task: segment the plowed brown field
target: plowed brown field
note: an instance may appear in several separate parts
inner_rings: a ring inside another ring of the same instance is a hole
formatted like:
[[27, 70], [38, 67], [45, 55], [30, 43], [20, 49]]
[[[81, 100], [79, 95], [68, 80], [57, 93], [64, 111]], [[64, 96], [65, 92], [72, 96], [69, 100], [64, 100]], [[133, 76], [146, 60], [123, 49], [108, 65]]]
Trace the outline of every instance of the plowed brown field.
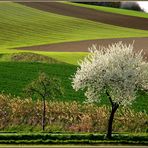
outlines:
[[[81, 7], [74, 6], [56, 2], [21, 2], [21, 4], [38, 9], [54, 13], [81, 18], [82, 18], [98, 22], [100, 22], [113, 25], [125, 27], [139, 29], [144, 30], [148, 30], [148, 19], [122, 15], [118, 14], [116, 14], [100, 11], [90, 9]], [[109, 44], [114, 43], [119, 41], [123, 41], [123, 43], [131, 43], [135, 41], [134, 47], [136, 52], [137, 51], [143, 49], [145, 53], [145, 56], [148, 57], [148, 37], [146, 38], [130, 38], [110, 39], [106, 39], [90, 40], [73, 42], [69, 42], [53, 44], [43, 45], [28, 47], [19, 48], [19, 49], [28, 50], [52, 51], [59, 52], [87, 52], [89, 47], [93, 44], [101, 45], [106, 46]]]

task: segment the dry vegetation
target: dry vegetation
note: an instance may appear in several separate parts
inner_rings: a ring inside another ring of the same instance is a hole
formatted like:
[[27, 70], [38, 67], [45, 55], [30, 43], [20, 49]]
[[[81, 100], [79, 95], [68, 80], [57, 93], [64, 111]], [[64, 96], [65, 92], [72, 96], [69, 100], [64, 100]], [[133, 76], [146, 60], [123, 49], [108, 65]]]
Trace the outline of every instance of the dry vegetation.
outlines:
[[28, 52], [23, 52], [21, 53], [15, 53], [11, 55], [11, 61], [20, 62], [32, 62], [47, 63], [51, 63], [49, 64], [56, 63], [62, 63], [58, 61], [53, 58], [46, 56], [34, 53], [28, 53], [30, 52], [26, 53]]
[[[55, 101], [51, 102], [46, 102], [46, 132], [60, 132], [65, 131], [70, 132], [68, 131], [75, 132], [105, 132], [107, 124], [107, 118], [109, 114], [109, 108], [105, 106], [99, 107], [97, 105], [89, 104], [80, 104], [76, 102], [62, 102]], [[0, 130], [3, 131], [19, 131], [19, 132], [24, 130], [25, 132], [30, 131], [41, 131], [42, 106], [42, 102], [40, 100], [32, 101], [32, 99], [28, 99], [12, 98], [8, 96], [1, 94], [0, 97]], [[148, 114], [139, 112], [135, 112], [130, 109], [122, 109], [117, 112], [115, 119], [116, 124], [114, 124], [114, 132], [146, 132], [148, 125], [147, 120], [148, 122]]]

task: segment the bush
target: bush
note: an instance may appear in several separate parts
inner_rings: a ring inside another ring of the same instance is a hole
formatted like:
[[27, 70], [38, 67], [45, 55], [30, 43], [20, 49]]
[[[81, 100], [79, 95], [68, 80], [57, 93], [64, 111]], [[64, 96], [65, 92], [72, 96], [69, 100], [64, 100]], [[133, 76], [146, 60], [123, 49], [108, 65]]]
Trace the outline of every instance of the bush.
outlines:
[[121, 8], [126, 9], [138, 11], [143, 11], [141, 8], [138, 3], [134, 2], [122, 2], [121, 4]]
[[[105, 132], [107, 125], [107, 119], [110, 108], [105, 106], [98, 107], [97, 105], [93, 104], [81, 104], [77, 102], [66, 102], [50, 101], [46, 103], [46, 121], [47, 127], [46, 132], [101, 132]], [[14, 132], [37, 132], [41, 131], [42, 106], [42, 102], [39, 100], [34, 101], [28, 98], [29, 99], [12, 98], [8, 96], [1, 94], [0, 97], [0, 128], [1, 132], [5, 131]], [[148, 125], [148, 114], [140, 112], [135, 112], [131, 109], [127, 109], [121, 108], [114, 118], [116, 123], [114, 126], [114, 131], [119, 132], [146, 132]]]
[[105, 140], [104, 137], [106, 135], [102, 134], [63, 134], [56, 134], [38, 133], [36, 134], [0, 134], [0, 144], [112, 144], [116, 143], [123, 144], [148, 144], [148, 135], [146, 134], [137, 135], [133, 134], [121, 134], [123, 135], [115, 134], [113, 135], [113, 139], [111, 140]]
[[104, 6], [109, 7], [120, 8], [121, 2], [76, 2], [78, 3], [82, 3], [91, 5]]
[[11, 56], [11, 60], [17, 62], [32, 62], [47, 63], [60, 63], [60, 62], [50, 57], [34, 53], [28, 52], [23, 52], [19, 53], [13, 53]]

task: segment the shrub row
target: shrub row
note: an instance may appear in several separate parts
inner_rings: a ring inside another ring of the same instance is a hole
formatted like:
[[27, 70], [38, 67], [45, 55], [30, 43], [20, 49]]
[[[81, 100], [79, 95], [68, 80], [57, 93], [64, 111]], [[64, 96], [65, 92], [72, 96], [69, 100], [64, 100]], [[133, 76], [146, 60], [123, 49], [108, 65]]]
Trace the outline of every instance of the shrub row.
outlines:
[[[108, 117], [109, 117], [110, 108], [105, 106], [98, 107], [97, 105], [91, 104], [81, 104], [77, 102], [63, 102], [54, 101], [50, 102], [46, 102], [46, 132], [74, 132], [106, 132], [107, 126]], [[11, 98], [8, 96], [0, 95], [0, 131], [21, 132], [27, 131], [30, 132], [37, 132], [41, 131], [42, 111], [42, 102], [39, 100], [34, 101], [30, 99]], [[146, 132], [148, 125], [148, 114], [140, 112], [135, 112], [128, 108], [123, 108], [117, 112], [115, 118], [113, 126], [113, 131], [116, 132]]]
[[105, 135], [103, 134], [1, 134], [0, 137], [1, 140], [0, 141], [1, 144], [21, 144], [19, 143], [26, 144], [64, 144], [95, 144], [108, 143], [108, 144], [112, 143], [116, 143], [133, 144], [148, 144], [148, 134], [142, 135], [131, 135], [125, 134], [127, 135], [122, 134], [122, 135], [117, 134], [113, 135], [113, 139], [111, 140], [106, 140], [104, 139]]

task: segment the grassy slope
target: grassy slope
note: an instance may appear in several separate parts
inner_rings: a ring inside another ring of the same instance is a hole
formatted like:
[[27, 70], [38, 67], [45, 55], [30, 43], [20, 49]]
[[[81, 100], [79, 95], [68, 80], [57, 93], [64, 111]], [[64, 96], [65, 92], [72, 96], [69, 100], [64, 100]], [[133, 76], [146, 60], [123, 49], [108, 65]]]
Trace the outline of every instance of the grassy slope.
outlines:
[[73, 17], [64, 16], [51, 13], [45, 12], [28, 7], [19, 4], [13, 3], [0, 3], [0, 33], [1, 31], [0, 38], [0, 48], [9, 48], [16, 47], [42, 44], [49, 43], [55, 43], [59, 42], [85, 40], [89, 39], [110, 38], [131, 37], [148, 36], [148, 31], [144, 31], [133, 29], [124, 28], [95, 22], [82, 19], [78, 19]]
[[[70, 101], [73, 100], [80, 101], [84, 101], [84, 96], [82, 92], [81, 91], [77, 92], [74, 91], [71, 86], [71, 82], [70, 77], [74, 74], [76, 70], [76, 66], [67, 64], [68, 65], [62, 64], [51, 64], [27, 63], [7, 62], [0, 62], [0, 87], [0, 91], [3, 91], [3, 89], [5, 93], [10, 93], [14, 95], [21, 95], [23, 88], [34, 79], [35, 79], [40, 71], [44, 71], [45, 72], [51, 76], [55, 76], [61, 79], [63, 87], [64, 87], [64, 96], [61, 96], [60, 100]], [[140, 111], [144, 111], [145, 109], [148, 114], [148, 110], [147, 103], [148, 105], [148, 100], [146, 100], [146, 96], [144, 95], [140, 95], [142, 96], [138, 97], [133, 106], [135, 110]], [[107, 99], [104, 99], [103, 103], [109, 103]]]
[[84, 4], [73, 3], [67, 2], [63, 2], [66, 4], [71, 4], [72, 5], [84, 7], [96, 10], [100, 10], [101, 11], [114, 13], [119, 14], [131, 16], [141, 17], [144, 18], [148, 18], [148, 13], [141, 12], [130, 10], [122, 9], [118, 8], [114, 8], [101, 6], [96, 6]]
[[81, 58], [82, 59], [87, 55], [89, 54], [85, 52], [78, 52], [74, 53], [70, 52], [61, 52], [63, 53], [55, 52], [40, 52], [40, 54], [46, 55], [50, 57], [52, 57], [57, 60], [63, 62], [69, 63], [70, 64], [77, 65], [78, 64], [78, 60], [79, 62]]
[[23, 88], [34, 79], [39, 75], [37, 74], [41, 71], [43, 71], [45, 72], [51, 76], [55, 76], [60, 78], [62, 82], [62, 84], [65, 89], [65, 93], [63, 97], [62, 96], [60, 97], [65, 99], [63, 100], [74, 100], [79, 98], [80, 102], [81, 101], [83, 97], [82, 98], [83, 95], [79, 93], [75, 93], [71, 86], [71, 82], [70, 78], [72, 74], [76, 71], [76, 66], [67, 64], [47, 64], [35, 63], [9, 62], [0, 62], [0, 83], [0, 91], [4, 90], [5, 93], [10, 93], [14, 95], [21, 95]]
[[48, 52], [32, 51], [27, 51], [11, 50], [7, 50], [6, 48], [4, 52], [4, 50], [2, 51], [1, 49], [0, 54], [0, 62], [7, 62], [5, 61], [10, 62], [11, 60], [11, 56], [13, 53], [28, 52], [35, 53], [43, 55], [54, 58], [55, 59], [59, 61], [64, 62], [70, 64], [77, 65], [79, 60], [84, 58], [84, 57], [89, 54], [86, 52], [74, 52], [76, 53], [68, 52]]
[[[0, 35], [0, 54], [9, 53], [20, 52], [15, 50], [7, 50], [8, 48], [25, 46], [49, 43], [72, 41], [89, 39], [104, 38], [125, 37], [148, 36], [148, 31], [142, 31], [138, 30], [119, 27], [94, 22], [76, 18], [58, 15], [52, 13], [48, 13], [18, 4], [14, 3], [0, 3], [0, 31], [2, 32]], [[41, 54], [51, 56], [56, 59], [72, 64], [76, 64], [78, 59], [84, 57], [87, 53], [77, 53], [73, 54], [69, 53], [43, 52], [35, 52]], [[0, 57], [0, 61], [9, 61], [11, 55], [7, 55]]]

